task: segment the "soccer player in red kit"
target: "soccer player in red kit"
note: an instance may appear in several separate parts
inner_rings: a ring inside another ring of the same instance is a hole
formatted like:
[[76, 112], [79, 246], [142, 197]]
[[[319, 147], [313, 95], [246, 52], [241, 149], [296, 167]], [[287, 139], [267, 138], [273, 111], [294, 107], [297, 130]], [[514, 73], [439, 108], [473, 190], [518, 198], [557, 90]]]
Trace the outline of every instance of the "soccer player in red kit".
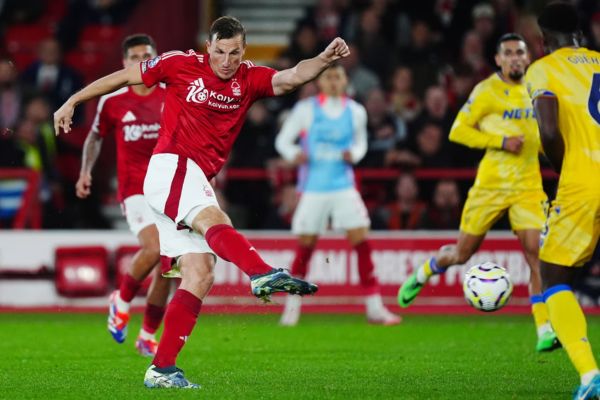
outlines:
[[[87, 198], [91, 191], [92, 180], [91, 173], [101, 149], [103, 138], [115, 134], [117, 153], [118, 196], [131, 231], [138, 237], [141, 248], [134, 256], [129, 271], [123, 278], [118, 291], [113, 292], [110, 297], [108, 329], [115, 341], [122, 344], [126, 337], [130, 303], [140, 288], [142, 282], [160, 262], [159, 234], [154, 221], [154, 216], [143, 195], [143, 183], [149, 161], [157, 141], [161, 115], [166, 91], [159, 84], [148, 88], [143, 84], [123, 88], [101, 97], [94, 122], [84, 144], [80, 176], [76, 184], [76, 193], [79, 198]], [[156, 272], [148, 294], [143, 323], [135, 345], [141, 355], [154, 357], [158, 344], [154, 335], [160, 324], [165, 311], [170, 285], [170, 280], [161, 276], [159, 267]], [[123, 64], [125, 68], [156, 57], [156, 45], [150, 36], [143, 34], [136, 34], [125, 38], [122, 44]]]
[[294, 278], [286, 270], [273, 268], [266, 264], [246, 238], [234, 229], [228, 216], [220, 209], [209, 181], [222, 167], [241, 128], [248, 109], [254, 101], [264, 97], [285, 94], [314, 79], [333, 62], [350, 54], [347, 45], [341, 38], [336, 38], [316, 57], [302, 61], [292, 68], [278, 71], [242, 60], [246, 46], [244, 26], [234, 17], [221, 17], [212, 24], [207, 42], [207, 54], [173, 51], [99, 79], [72, 96], [54, 115], [55, 130], [69, 132], [75, 106], [84, 101], [129, 85], [144, 83], [148, 87], [164, 81], [167, 91], [158, 142], [150, 162], [144, 184], [144, 194], [155, 215], [166, 276], [182, 276], [182, 281], [167, 309], [164, 320], [164, 331], [153, 363], [146, 372], [144, 382], [147, 387], [168, 387], [199, 388], [196, 384], [190, 383], [176, 366], [176, 358], [195, 325], [202, 302], [213, 283], [215, 254], [235, 264], [249, 276], [253, 295], [267, 300], [272, 292], [284, 292], [303, 295], [316, 292], [316, 285]]

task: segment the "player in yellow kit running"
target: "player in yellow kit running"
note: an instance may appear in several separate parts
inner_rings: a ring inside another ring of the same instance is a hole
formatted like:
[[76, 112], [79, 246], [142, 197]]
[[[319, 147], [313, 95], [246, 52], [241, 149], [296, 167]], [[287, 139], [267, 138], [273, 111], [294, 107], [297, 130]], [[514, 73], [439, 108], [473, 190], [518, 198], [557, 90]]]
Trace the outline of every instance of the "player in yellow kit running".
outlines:
[[538, 22], [543, 33], [545, 50], [549, 54], [531, 65], [526, 77], [527, 88], [532, 98], [540, 130], [541, 139], [546, 156], [560, 175], [556, 198], [552, 203], [542, 235], [539, 257], [545, 299], [552, 324], [571, 361], [580, 375], [581, 383], [573, 399], [600, 399], [600, 373], [587, 336], [586, 319], [570, 286], [579, 268], [591, 259], [600, 234], [600, 53], [579, 47], [579, 30], [577, 12], [572, 3], [558, 2], [546, 6], [539, 17]]
[[525, 41], [520, 35], [510, 33], [501, 37], [497, 45], [496, 63], [501, 69], [476, 86], [467, 102], [457, 116], [450, 133], [450, 140], [474, 148], [487, 149], [479, 167], [475, 182], [470, 191], [462, 213], [459, 236], [456, 245], [443, 246], [436, 256], [429, 259], [414, 272], [401, 287], [398, 293], [398, 304], [405, 308], [411, 304], [432, 275], [442, 273], [450, 266], [466, 263], [478, 249], [491, 226], [507, 212], [511, 225], [523, 248], [525, 257], [530, 269], [530, 291], [533, 313], [538, 339], [536, 347], [537, 351], [548, 351], [560, 346], [549, 320], [547, 309], [543, 301], [539, 268], [538, 247], [540, 232], [544, 224], [546, 196], [543, 190], [538, 157], [540, 143], [536, 121], [529, 97], [522, 81], [529, 62], [528, 52]]

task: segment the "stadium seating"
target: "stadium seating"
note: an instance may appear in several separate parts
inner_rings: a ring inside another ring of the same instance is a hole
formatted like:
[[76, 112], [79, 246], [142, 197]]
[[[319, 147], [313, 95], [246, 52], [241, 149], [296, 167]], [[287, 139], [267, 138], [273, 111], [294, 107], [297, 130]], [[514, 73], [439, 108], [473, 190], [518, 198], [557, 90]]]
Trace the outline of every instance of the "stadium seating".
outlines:
[[18, 25], [14, 25], [7, 29], [5, 37], [6, 48], [18, 69], [22, 70], [37, 58], [38, 45], [43, 40], [52, 36], [52, 31], [47, 25], [39, 24], [22, 24]]

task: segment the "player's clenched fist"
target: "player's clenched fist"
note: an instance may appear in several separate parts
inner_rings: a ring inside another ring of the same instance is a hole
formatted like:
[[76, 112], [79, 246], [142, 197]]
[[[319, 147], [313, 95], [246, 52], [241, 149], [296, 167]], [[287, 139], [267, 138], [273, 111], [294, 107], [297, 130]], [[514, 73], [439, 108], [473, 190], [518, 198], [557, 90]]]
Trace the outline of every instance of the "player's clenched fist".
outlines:
[[76, 194], [78, 198], [83, 199], [87, 198], [91, 192], [92, 178], [90, 174], [81, 174], [76, 184]]
[[342, 38], [336, 37], [327, 47], [323, 52], [322, 55], [326, 58], [327, 62], [332, 62], [337, 60], [341, 58], [347, 57], [350, 53], [349, 49], [346, 43]]
[[522, 136], [513, 136], [509, 137], [505, 137], [502, 147], [505, 151], [515, 154], [519, 154], [521, 150], [524, 143], [524, 137]]

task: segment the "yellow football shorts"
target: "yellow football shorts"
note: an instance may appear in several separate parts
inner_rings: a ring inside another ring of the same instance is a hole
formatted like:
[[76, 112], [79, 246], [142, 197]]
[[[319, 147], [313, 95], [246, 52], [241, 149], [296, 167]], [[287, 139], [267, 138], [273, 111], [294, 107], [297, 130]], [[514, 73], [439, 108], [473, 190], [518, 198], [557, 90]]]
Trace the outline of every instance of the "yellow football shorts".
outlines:
[[462, 232], [473, 235], [484, 235], [490, 230], [494, 223], [508, 211], [509, 220], [513, 231], [533, 229], [542, 230], [546, 217], [547, 197], [543, 190], [496, 190], [472, 187], [469, 191], [462, 213], [460, 228]]
[[542, 232], [540, 244], [540, 260], [557, 265], [580, 267], [592, 258], [600, 233], [600, 199], [596, 197], [589, 199], [580, 199], [569, 201], [564, 199], [553, 201], [549, 211], [545, 227]]

